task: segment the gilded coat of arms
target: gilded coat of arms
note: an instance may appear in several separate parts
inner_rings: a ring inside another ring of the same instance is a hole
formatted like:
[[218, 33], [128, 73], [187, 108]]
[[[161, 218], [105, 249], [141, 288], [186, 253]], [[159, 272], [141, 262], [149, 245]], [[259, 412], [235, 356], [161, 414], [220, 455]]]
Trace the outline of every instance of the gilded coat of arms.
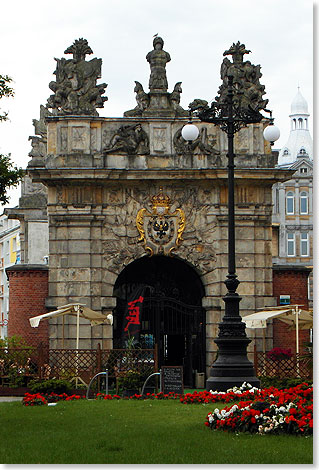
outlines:
[[171, 202], [169, 196], [165, 195], [160, 187], [160, 192], [151, 198], [151, 202], [152, 206], [151, 211], [145, 208], [140, 209], [137, 214], [136, 221], [136, 225], [140, 235], [138, 242], [143, 243], [145, 249], [151, 256], [155, 254], [172, 255], [172, 252], [178, 248], [183, 240], [182, 235], [184, 231], [186, 221], [184, 211], [178, 207], [174, 212], [170, 212]]

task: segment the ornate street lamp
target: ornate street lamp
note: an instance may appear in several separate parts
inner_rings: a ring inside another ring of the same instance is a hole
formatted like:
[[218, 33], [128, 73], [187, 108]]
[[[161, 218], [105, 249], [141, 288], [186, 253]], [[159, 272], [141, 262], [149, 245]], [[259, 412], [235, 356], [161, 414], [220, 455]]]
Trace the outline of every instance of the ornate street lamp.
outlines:
[[[238, 43], [231, 46], [223, 55], [232, 55], [233, 63], [225, 57], [221, 69], [221, 77], [223, 81], [215, 101], [209, 107], [206, 101], [196, 100], [190, 104], [190, 110], [195, 111], [199, 119], [204, 122], [209, 122], [219, 126], [227, 135], [228, 143], [228, 273], [225, 282], [228, 292], [223, 298], [225, 305], [225, 314], [219, 326], [219, 333], [215, 341], [218, 347], [218, 356], [211, 369], [211, 374], [206, 383], [206, 389], [224, 391], [234, 386], [239, 386], [244, 382], [248, 382], [252, 385], [259, 387], [260, 383], [255, 374], [254, 367], [247, 357], [247, 347], [251, 340], [246, 336], [245, 325], [239, 312], [239, 303], [241, 298], [236, 291], [239, 284], [236, 273], [235, 254], [235, 213], [234, 190], [234, 134], [247, 124], [260, 122], [265, 118], [260, 112], [263, 108], [267, 113], [266, 107], [268, 100], [261, 99], [265, 88], [258, 82], [261, 75], [259, 66], [255, 66], [248, 62], [243, 62], [243, 55], [249, 52], [245, 49], [245, 45]], [[264, 137], [272, 143], [279, 138], [280, 132], [274, 124], [271, 116], [269, 126], [265, 129]], [[184, 126], [182, 134], [185, 139], [189, 141], [194, 124], [188, 124]]]

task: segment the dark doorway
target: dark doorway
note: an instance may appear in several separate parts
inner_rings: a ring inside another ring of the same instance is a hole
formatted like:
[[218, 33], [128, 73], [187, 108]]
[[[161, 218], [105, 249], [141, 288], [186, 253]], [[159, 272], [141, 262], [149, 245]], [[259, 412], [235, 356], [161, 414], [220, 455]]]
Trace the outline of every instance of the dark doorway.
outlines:
[[188, 386], [194, 386], [194, 371], [205, 372], [205, 312], [201, 305], [204, 294], [204, 289], [201, 281], [195, 270], [181, 260], [164, 256], [154, 256], [152, 257], [144, 257], [132, 263], [124, 269], [117, 279], [114, 290], [114, 294], [117, 298], [117, 305], [114, 311], [114, 322], [113, 329], [114, 347], [122, 347], [122, 327], [126, 303], [131, 294], [141, 285], [147, 286], [146, 290], [141, 323], [140, 346], [146, 348], [153, 348], [157, 343], [159, 362], [159, 368], [163, 365], [182, 365], [184, 369], [184, 383]]
[[186, 335], [179, 334], [179, 335], [174, 334], [174, 335], [170, 334], [164, 336], [164, 348], [166, 348], [166, 356], [164, 361], [165, 365], [182, 365], [186, 354], [186, 349], [185, 345]]

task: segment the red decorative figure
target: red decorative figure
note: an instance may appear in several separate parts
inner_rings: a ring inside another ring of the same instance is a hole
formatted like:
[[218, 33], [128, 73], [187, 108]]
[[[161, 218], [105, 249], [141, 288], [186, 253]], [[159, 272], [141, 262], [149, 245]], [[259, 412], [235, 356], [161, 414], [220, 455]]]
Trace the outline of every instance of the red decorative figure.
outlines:
[[129, 315], [125, 318], [129, 321], [124, 329], [123, 330], [127, 332], [130, 325], [140, 325], [140, 307], [135, 304], [141, 303], [141, 305], [145, 297], [140, 296], [139, 298], [133, 301], [129, 302], [128, 303], [128, 311]]

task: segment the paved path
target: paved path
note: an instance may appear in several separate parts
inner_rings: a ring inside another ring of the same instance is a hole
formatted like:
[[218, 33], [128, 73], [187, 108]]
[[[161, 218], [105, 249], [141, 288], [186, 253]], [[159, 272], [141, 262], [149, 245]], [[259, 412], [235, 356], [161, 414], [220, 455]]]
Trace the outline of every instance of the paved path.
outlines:
[[22, 400], [23, 397], [11, 396], [0, 396], [0, 403], [3, 402], [19, 401], [23, 401]]

